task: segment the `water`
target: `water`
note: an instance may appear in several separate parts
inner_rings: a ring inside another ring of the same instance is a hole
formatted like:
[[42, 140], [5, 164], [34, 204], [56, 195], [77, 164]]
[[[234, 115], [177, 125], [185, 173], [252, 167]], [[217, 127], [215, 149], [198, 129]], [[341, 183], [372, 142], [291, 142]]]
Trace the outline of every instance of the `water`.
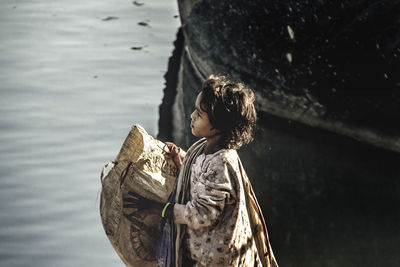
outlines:
[[[76, 0], [62, 1], [21, 1], [3, 0], [0, 4], [0, 226], [0, 266], [124, 266], [110, 244], [101, 225], [98, 206], [100, 189], [99, 174], [103, 164], [115, 157], [132, 124], [139, 123], [152, 135], [157, 134], [158, 106], [162, 100], [163, 79], [179, 23], [176, 2], [159, 0], [146, 1], [143, 6], [136, 6], [130, 1], [80, 1]], [[141, 51], [130, 49], [137, 46], [144, 47]], [[147, 22], [149, 26], [137, 25], [142, 21]], [[118, 19], [102, 20], [108, 17], [118, 17]]]

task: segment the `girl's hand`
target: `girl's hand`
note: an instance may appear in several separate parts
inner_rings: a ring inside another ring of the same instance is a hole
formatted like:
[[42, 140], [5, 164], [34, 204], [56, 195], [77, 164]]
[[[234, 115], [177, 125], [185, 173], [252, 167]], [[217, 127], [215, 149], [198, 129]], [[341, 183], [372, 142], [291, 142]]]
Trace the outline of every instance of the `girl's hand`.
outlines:
[[174, 143], [170, 142], [165, 142], [165, 144], [168, 148], [169, 152], [164, 151], [164, 156], [166, 160], [171, 159], [173, 160], [176, 165], [178, 169], [180, 169], [182, 165], [182, 159], [180, 155], [180, 148], [175, 145]]

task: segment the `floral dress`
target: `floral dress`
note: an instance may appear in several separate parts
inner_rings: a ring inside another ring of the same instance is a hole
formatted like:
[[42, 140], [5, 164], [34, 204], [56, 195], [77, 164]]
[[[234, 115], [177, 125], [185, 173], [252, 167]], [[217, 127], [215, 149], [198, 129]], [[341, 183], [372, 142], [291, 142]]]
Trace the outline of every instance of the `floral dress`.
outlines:
[[233, 149], [222, 149], [214, 153], [206, 155], [202, 153], [195, 160], [191, 167], [190, 186], [190, 200], [174, 215], [180, 217], [180, 221], [184, 221], [187, 226], [184, 241], [184, 245], [189, 254], [188, 256], [196, 262], [196, 266], [261, 266], [253, 236], [246, 207], [246, 203], [239, 165], [237, 152]]

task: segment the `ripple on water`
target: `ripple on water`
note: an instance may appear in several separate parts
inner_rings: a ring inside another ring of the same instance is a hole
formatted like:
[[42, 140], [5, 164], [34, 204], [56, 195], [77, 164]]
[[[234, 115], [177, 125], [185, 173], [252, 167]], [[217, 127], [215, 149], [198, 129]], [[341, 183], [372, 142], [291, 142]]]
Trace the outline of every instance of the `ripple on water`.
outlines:
[[[103, 164], [115, 157], [132, 124], [139, 123], [153, 136], [157, 131], [158, 107], [162, 99], [163, 79], [178, 23], [173, 17], [177, 12], [176, 3], [159, 0], [148, 2], [139, 8], [126, 1], [43, 1], [18, 1], [6, 0], [0, 2], [0, 14], [2, 49], [0, 56], [0, 115], [0, 262], [0, 266], [121, 266], [121, 262], [109, 243], [102, 228], [98, 207], [98, 197], [100, 189], [99, 174]], [[136, 22], [150, 20], [151, 27], [139, 27]], [[140, 52], [131, 50], [131, 46], [145, 46]], [[117, 16], [119, 20], [101, 21], [108, 16]]]

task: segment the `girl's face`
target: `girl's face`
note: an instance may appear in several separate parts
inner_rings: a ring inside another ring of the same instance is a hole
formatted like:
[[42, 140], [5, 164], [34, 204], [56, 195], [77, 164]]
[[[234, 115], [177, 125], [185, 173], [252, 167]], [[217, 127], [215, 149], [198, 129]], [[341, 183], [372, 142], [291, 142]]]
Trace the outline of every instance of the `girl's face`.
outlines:
[[210, 137], [214, 136], [217, 132], [212, 126], [209, 120], [207, 113], [205, 112], [200, 108], [201, 92], [200, 92], [196, 99], [195, 105], [195, 109], [191, 115], [191, 130], [193, 135], [199, 137]]

